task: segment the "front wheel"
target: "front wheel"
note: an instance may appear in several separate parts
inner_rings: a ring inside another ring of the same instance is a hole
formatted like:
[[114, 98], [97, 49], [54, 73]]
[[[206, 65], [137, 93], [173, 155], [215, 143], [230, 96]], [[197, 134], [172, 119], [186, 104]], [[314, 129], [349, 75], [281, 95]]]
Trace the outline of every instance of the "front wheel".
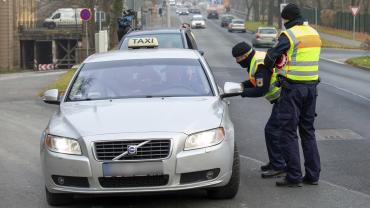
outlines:
[[53, 22], [52, 22], [48, 24], [48, 29], [55, 29], [56, 28], [56, 24]]
[[212, 199], [231, 199], [235, 197], [237, 193], [239, 188], [240, 178], [240, 162], [238, 150], [236, 145], [235, 143], [234, 152], [234, 156], [232, 170], [232, 174], [229, 183], [224, 186], [220, 187], [218, 187], [207, 190], [207, 196]]
[[72, 194], [68, 194], [52, 193], [48, 191], [46, 187], [45, 186], [46, 198], [46, 199], [49, 205], [54, 206], [58, 206], [70, 204], [73, 200], [73, 196]]

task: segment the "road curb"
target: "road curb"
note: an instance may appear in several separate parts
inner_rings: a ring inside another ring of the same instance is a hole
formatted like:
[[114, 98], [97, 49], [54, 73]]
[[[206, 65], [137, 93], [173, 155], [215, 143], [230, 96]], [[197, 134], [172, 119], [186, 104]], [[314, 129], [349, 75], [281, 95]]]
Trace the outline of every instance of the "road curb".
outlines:
[[370, 71], [370, 68], [357, 65], [353, 64], [350, 63], [346, 61], [347, 62], [342, 62], [326, 58], [321, 57], [320, 59], [326, 61], [331, 62], [336, 64], [345, 65], [349, 65], [353, 67], [368, 71]]

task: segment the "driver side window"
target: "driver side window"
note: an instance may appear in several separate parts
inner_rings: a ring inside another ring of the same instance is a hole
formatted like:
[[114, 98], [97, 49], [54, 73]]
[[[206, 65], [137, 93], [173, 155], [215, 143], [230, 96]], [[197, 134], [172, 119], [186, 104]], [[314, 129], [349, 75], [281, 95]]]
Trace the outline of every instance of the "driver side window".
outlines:
[[51, 18], [54, 19], [58, 19], [62, 16], [60, 15], [62, 14], [58, 13], [56, 14]]

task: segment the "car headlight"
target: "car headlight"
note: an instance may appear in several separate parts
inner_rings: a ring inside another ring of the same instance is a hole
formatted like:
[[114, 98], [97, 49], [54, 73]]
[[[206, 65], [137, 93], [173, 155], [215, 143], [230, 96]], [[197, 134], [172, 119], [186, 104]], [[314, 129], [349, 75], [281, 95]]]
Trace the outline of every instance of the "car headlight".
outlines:
[[218, 129], [214, 129], [194, 134], [190, 135], [186, 140], [185, 142], [185, 146], [184, 150], [190, 150], [203, 148], [213, 146], [219, 144], [224, 140], [225, 136], [225, 132], [223, 128], [216, 128]]
[[48, 150], [59, 153], [75, 155], [81, 155], [81, 149], [79, 144], [77, 140], [67, 138], [50, 135], [47, 135], [46, 139], [45, 140], [45, 146], [46, 146]]

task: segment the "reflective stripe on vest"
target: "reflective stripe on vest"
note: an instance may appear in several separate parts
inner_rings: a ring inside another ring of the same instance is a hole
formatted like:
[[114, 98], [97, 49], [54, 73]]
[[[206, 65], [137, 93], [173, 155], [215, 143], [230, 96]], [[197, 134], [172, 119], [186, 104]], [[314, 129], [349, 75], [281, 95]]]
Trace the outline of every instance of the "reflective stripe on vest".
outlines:
[[[265, 52], [256, 52], [255, 56], [252, 59], [250, 65], [251, 67], [248, 74], [249, 79], [255, 88], [256, 86], [256, 82], [255, 75], [258, 69], [259, 65], [264, 63], [264, 58], [266, 54]], [[277, 74], [274, 70], [274, 72], [272, 75], [270, 82], [269, 91], [265, 94], [265, 98], [269, 101], [271, 102], [279, 98], [280, 96], [281, 90], [282, 89], [276, 85], [278, 85], [277, 78]]]
[[271, 78], [270, 83], [269, 91], [265, 94], [265, 98], [269, 101], [271, 102], [279, 98], [281, 93], [281, 87], [278, 87], [277, 74], [274, 69], [274, 71]]
[[321, 40], [319, 35], [316, 30], [311, 27], [307, 25], [298, 25], [300, 26], [295, 26], [288, 30], [283, 32], [288, 38], [290, 42], [290, 48], [288, 51], [288, 62], [286, 66], [282, 69], [278, 71], [278, 74], [293, 80], [302, 81], [309, 81], [318, 80], [318, 68], [321, 49]]

